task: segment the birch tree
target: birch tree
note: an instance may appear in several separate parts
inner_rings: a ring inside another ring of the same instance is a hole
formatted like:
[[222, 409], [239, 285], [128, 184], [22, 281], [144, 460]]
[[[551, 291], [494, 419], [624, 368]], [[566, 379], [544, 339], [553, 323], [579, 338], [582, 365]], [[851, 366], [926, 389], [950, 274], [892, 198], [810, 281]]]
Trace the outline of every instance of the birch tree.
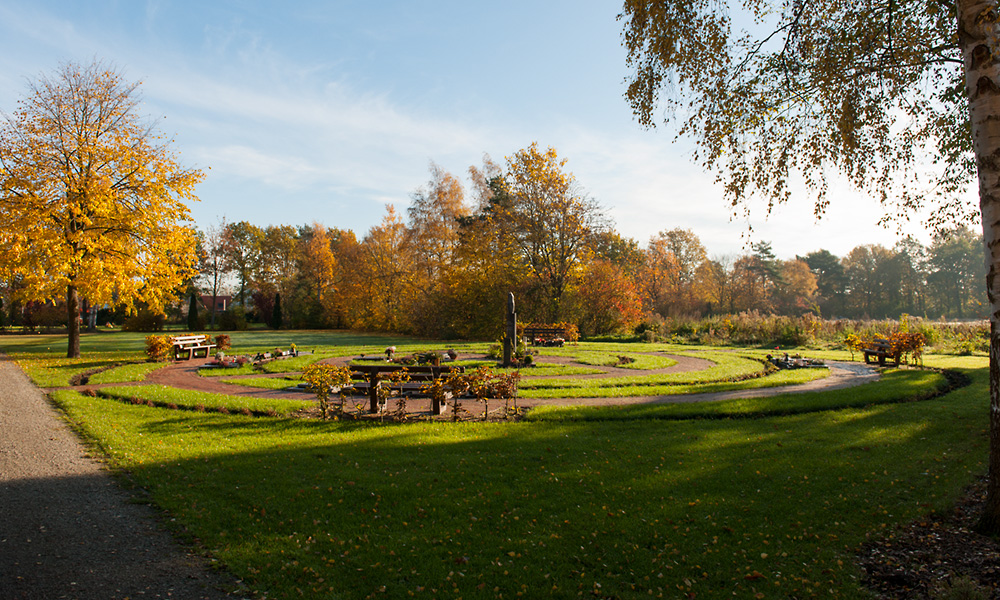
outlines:
[[[887, 221], [932, 207], [927, 225], [941, 229], [982, 217], [991, 321], [990, 394], [991, 442], [988, 497], [980, 525], [983, 531], [1000, 532], [1000, 210], [1000, 14], [996, 0], [789, 0], [689, 1], [626, 0], [620, 17], [628, 64], [632, 69], [626, 96], [641, 125], [653, 127], [661, 115], [696, 143], [695, 161], [716, 172], [731, 208], [748, 211], [761, 200], [766, 212], [790, 198], [796, 180], [813, 192], [815, 214], [820, 217], [828, 206], [828, 175], [836, 172], [885, 205]], [[964, 193], [978, 176], [979, 204], [969, 203]], [[751, 26], [734, 31], [735, 11]]]

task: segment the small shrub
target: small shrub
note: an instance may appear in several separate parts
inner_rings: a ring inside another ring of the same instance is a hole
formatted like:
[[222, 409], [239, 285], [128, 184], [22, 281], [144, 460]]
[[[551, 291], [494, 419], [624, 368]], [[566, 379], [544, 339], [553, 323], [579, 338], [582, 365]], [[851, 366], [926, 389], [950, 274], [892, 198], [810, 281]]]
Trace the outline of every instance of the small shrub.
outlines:
[[219, 315], [219, 329], [225, 331], [242, 331], [247, 330], [248, 326], [247, 318], [244, 308], [238, 305], [232, 307]]
[[65, 304], [59, 305], [47, 303], [45, 304], [33, 304], [31, 317], [33, 324], [42, 327], [44, 331], [49, 331], [57, 327], [63, 327], [67, 325], [67, 314]]
[[[329, 408], [328, 398], [335, 388], [342, 388], [350, 384], [351, 378], [349, 367], [341, 367], [325, 364], [314, 364], [306, 367], [303, 371], [303, 380], [309, 383], [311, 391], [316, 394], [320, 407], [322, 418], [327, 420]], [[338, 415], [343, 411], [343, 395], [341, 395], [341, 402], [334, 408]]]
[[800, 346], [809, 342], [810, 338], [808, 331], [796, 324], [792, 323], [781, 323], [775, 337], [774, 342], [783, 346]]
[[172, 349], [172, 340], [171, 336], [166, 336], [150, 335], [145, 338], [146, 345], [145, 352], [149, 360], [153, 362], [163, 362], [169, 359]]
[[136, 332], [147, 332], [162, 331], [165, 323], [165, 316], [161, 313], [155, 313], [147, 309], [140, 309], [138, 313], [127, 319], [123, 326], [123, 331]]
[[231, 343], [230, 336], [226, 334], [219, 334], [214, 337], [214, 342], [218, 351], [223, 351], [231, 349]]
[[634, 328], [634, 333], [638, 338], [648, 342], [655, 342], [659, 335], [664, 324], [664, 319], [656, 313], [648, 317]]

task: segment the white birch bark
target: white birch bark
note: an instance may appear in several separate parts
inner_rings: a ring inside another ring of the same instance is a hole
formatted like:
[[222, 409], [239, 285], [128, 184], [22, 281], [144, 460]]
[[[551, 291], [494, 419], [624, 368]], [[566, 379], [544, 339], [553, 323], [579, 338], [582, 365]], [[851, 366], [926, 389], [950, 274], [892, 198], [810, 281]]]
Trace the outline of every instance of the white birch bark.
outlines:
[[987, 278], [987, 290], [990, 307], [991, 334], [990, 347], [990, 453], [987, 501], [979, 525], [980, 530], [995, 533], [1000, 532], [1000, 276], [1000, 169], [1000, 55], [998, 41], [1000, 31], [997, 0], [958, 0], [957, 5], [959, 42], [964, 61], [974, 149], [977, 162]]

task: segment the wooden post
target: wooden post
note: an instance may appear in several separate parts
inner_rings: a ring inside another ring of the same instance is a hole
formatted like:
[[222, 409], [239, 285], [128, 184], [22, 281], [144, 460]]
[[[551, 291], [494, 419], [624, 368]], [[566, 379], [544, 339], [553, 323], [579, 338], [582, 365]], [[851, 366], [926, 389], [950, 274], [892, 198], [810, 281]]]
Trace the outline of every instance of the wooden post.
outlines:
[[512, 291], [508, 296], [506, 320], [506, 327], [503, 351], [503, 367], [509, 367], [513, 365], [512, 359], [516, 342], [517, 329], [516, 322], [515, 301]]
[[378, 370], [373, 370], [368, 372], [369, 390], [369, 398], [370, 402], [369, 413], [374, 414], [378, 413], [378, 396], [379, 374]]

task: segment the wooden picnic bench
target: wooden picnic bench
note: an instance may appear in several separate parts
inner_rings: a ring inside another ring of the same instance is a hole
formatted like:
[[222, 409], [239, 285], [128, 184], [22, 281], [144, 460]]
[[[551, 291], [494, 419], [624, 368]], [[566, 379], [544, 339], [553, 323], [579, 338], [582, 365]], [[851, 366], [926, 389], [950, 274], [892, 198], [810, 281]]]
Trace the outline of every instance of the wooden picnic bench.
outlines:
[[186, 336], [172, 336], [171, 341], [175, 360], [189, 360], [193, 358], [207, 358], [210, 349], [215, 348], [216, 344], [210, 344], [208, 335], [190, 335]]
[[876, 339], [871, 347], [862, 349], [864, 359], [866, 364], [870, 364], [873, 357], [875, 358], [879, 366], [885, 366], [887, 358], [891, 357], [896, 367], [900, 364], [901, 356], [901, 352], [897, 351], [893, 352], [892, 344], [888, 340], [882, 339]]
[[[464, 372], [464, 367], [458, 366], [446, 366], [418, 365], [410, 366], [394, 364], [373, 364], [369, 365], [350, 365], [352, 379], [361, 382], [353, 386], [354, 390], [367, 389], [370, 402], [369, 413], [378, 413], [378, 385], [381, 375], [405, 370], [409, 376], [409, 381], [401, 386], [404, 391], [408, 390], [409, 395], [418, 394], [423, 394], [423, 387], [428, 383], [440, 378], [444, 375]], [[441, 414], [443, 407], [438, 398], [432, 398], [431, 414]]]
[[566, 328], [562, 327], [548, 327], [526, 326], [523, 331], [523, 336], [533, 345], [556, 346], [562, 346], [567, 336]]

